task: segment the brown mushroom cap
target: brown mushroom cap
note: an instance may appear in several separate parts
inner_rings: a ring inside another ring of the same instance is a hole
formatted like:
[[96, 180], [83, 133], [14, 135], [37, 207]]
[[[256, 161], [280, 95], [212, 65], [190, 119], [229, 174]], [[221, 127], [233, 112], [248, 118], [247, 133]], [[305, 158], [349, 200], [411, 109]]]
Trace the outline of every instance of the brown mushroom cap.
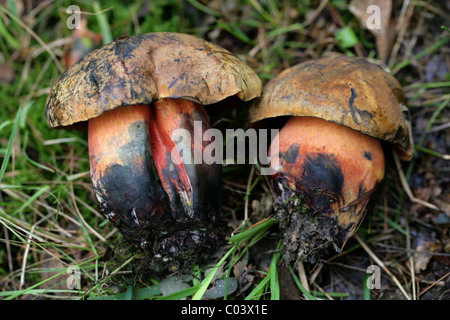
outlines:
[[55, 83], [47, 99], [46, 112], [47, 121], [50, 127], [61, 127], [88, 120], [119, 106], [151, 103], [166, 98], [178, 98], [192, 100], [204, 105], [212, 104], [235, 95], [245, 102], [260, 95], [262, 84], [256, 73], [252, 70], [234, 54], [216, 45], [190, 35], [161, 32], [121, 38], [92, 52], [63, 73]]
[[399, 148], [399, 156], [403, 159], [408, 160], [412, 157], [413, 151], [409, 112], [406, 106], [406, 100], [400, 85], [395, 78], [380, 67], [365, 60], [367, 59], [342, 56], [324, 58], [299, 64], [282, 72], [265, 86], [262, 96], [252, 106], [250, 110], [250, 119], [252, 123], [265, 119], [281, 116], [306, 116], [317, 117], [343, 125], [378, 139], [392, 143]]

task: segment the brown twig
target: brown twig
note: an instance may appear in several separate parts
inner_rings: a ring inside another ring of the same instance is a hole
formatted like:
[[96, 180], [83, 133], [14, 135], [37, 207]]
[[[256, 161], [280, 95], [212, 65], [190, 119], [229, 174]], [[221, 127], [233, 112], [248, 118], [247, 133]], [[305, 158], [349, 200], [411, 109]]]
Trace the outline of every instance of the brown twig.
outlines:
[[423, 290], [418, 294], [418, 298], [419, 297], [435, 286], [437, 284], [446, 278], [446, 277], [450, 275], [450, 272], [449, 272], [437, 280], [432, 284]]
[[439, 208], [435, 205], [415, 197], [412, 192], [408, 184], [407, 180], [403, 171], [401, 167], [400, 161], [395, 151], [393, 151], [393, 155], [394, 159], [401, 183], [403, 187], [409, 198], [412, 202], [420, 204], [428, 208], [439, 211]]
[[403, 294], [408, 300], [412, 300], [410, 296], [405, 290], [399, 281], [395, 276], [375, 254], [368, 246], [358, 234], [355, 234], [355, 238], [358, 242], [363, 248], [370, 257], [388, 274], [399, 288], [400, 290]]
[[247, 221], [248, 219], [248, 205], [249, 201], [250, 189], [252, 182], [255, 170], [255, 166], [252, 166], [251, 169], [249, 177], [247, 182], [246, 193], [245, 205], [244, 212], [244, 221]]

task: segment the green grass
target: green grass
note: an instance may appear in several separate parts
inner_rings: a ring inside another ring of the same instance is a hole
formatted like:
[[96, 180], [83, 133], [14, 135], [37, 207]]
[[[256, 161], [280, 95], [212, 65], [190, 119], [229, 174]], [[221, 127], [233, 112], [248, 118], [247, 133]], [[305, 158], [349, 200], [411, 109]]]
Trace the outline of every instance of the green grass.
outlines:
[[[244, 292], [228, 293], [227, 288], [236, 267], [249, 265], [252, 247], [260, 244], [277, 226], [275, 220], [262, 218], [246, 222], [240, 232], [230, 235], [222, 255], [207, 265], [196, 266], [193, 272], [197, 275], [186, 282], [189, 287], [164, 296], [158, 286], [161, 279], [147, 279], [148, 284], [142, 285], [130, 275], [130, 267], [140, 256], [135, 254], [126, 256], [116, 265], [104, 264], [103, 260], [106, 245], [120, 243], [121, 236], [99, 212], [90, 181], [86, 131], [50, 130], [44, 116], [46, 98], [52, 85], [64, 68], [61, 62], [67, 37], [72, 33], [66, 26], [66, 8], [74, 3], [87, 12], [105, 12], [86, 16], [91, 31], [102, 35], [105, 44], [120, 36], [162, 31], [185, 32], [222, 44], [246, 61], [265, 82], [288, 66], [332, 52], [356, 55], [355, 45], [361, 46], [370, 57], [377, 58], [373, 39], [368, 31], [359, 27], [344, 1], [330, 1], [330, 5], [339, 13], [346, 26], [337, 26], [327, 10], [318, 13], [322, 17], [305, 25], [309, 14], [317, 9], [314, 1], [303, 1], [241, 0], [229, 8], [211, 7], [198, 0], [134, 1], [130, 4], [120, 1], [71, 1], [59, 0], [33, 10], [16, 7], [14, 0], [0, 6], [0, 65], [7, 64], [13, 68], [15, 75], [14, 82], [0, 84], [0, 159], [0, 299], [38, 298], [99, 299], [202, 299], [217, 278], [225, 280], [224, 299], [241, 299], [256, 300], [281, 298], [278, 264], [284, 262], [279, 250], [268, 251], [269, 267], [255, 266], [249, 271], [254, 280]], [[235, 213], [241, 223], [246, 201], [250, 203], [268, 190], [265, 180], [256, 175], [246, 190], [248, 169], [232, 166], [224, 169], [225, 181], [233, 181], [237, 176], [245, 188], [231, 187], [223, 210], [228, 219]], [[426, 43], [404, 59], [399, 56], [392, 68], [396, 74], [401, 75], [430, 55], [441, 52], [450, 38], [444, 27], [434, 43]], [[445, 81], [415, 82], [406, 88], [413, 108], [423, 107], [423, 101], [434, 90], [449, 87], [448, 77]], [[427, 123], [427, 130], [440, 121], [450, 99], [448, 94], [424, 104], [433, 111]], [[83, 281], [81, 290], [66, 290], [67, 269], [74, 265], [79, 267]], [[246, 126], [246, 111], [224, 115], [220, 126]], [[397, 218], [377, 210], [374, 218], [386, 219], [387, 224], [403, 236], [408, 233]], [[310, 299], [324, 298], [324, 293], [315, 289], [309, 292], [303, 287], [295, 271], [291, 269], [290, 274], [300, 293]], [[425, 132], [418, 142], [417, 150], [441, 158], [446, 156], [424, 146]], [[328, 291], [328, 297], [347, 297], [351, 294]], [[387, 187], [399, 193], [398, 185], [390, 180]], [[407, 168], [407, 177], [417, 168], [413, 161]], [[401, 200], [397, 211], [403, 211]], [[313, 34], [321, 34], [322, 39], [317, 39]], [[279, 239], [274, 239], [274, 249]], [[141, 15], [142, 8], [148, 9]]]

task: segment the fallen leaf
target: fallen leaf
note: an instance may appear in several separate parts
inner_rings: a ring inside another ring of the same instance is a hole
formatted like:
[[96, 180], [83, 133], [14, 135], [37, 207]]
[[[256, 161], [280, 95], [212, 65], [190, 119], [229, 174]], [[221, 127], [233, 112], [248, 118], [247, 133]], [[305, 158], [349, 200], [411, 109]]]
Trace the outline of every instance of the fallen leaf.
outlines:
[[237, 290], [238, 286], [237, 280], [234, 278], [229, 278], [228, 281], [224, 279], [218, 279], [215, 283], [215, 285], [205, 291], [204, 298], [207, 299], [214, 299], [223, 297], [225, 293], [225, 288], [227, 288], [227, 295], [229, 295], [233, 293], [233, 292]]
[[392, 0], [352, 0], [349, 6], [349, 10], [357, 17], [362, 27], [369, 30], [374, 35], [376, 42], [376, 46], [380, 57], [383, 62], [386, 62], [390, 54], [395, 33], [395, 28], [391, 27]]
[[164, 279], [159, 283], [159, 287], [163, 295], [163, 296], [171, 294], [190, 287], [187, 282], [183, 279], [179, 277], [175, 276], [171, 276]]
[[233, 268], [233, 272], [236, 278], [240, 278], [244, 271], [245, 271], [246, 267], [245, 263], [241, 261], [240, 261], [236, 263]]
[[[415, 253], [414, 256], [414, 265], [415, 273], [418, 274], [423, 270], [425, 270], [428, 264], [432, 257], [432, 255], [427, 253]], [[426, 251], [430, 248], [431, 243], [427, 241], [416, 248], [417, 251]]]
[[438, 251], [443, 245], [436, 243], [436, 234], [434, 233], [419, 232], [415, 235], [415, 239], [412, 246], [414, 248], [415, 252], [413, 256], [414, 260], [414, 265], [415, 273], [418, 274], [422, 271], [426, 269], [433, 255], [432, 253]]

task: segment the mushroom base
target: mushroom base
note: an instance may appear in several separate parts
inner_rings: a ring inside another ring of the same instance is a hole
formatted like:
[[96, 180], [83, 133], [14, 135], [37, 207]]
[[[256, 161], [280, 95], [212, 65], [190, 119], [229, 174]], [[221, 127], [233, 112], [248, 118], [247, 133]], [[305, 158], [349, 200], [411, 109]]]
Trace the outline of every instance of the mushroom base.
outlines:
[[345, 228], [339, 224], [336, 218], [323, 215], [315, 215], [308, 209], [300, 205], [296, 206], [291, 204], [286, 205], [277, 203], [274, 206], [277, 218], [281, 221], [280, 226], [284, 237], [282, 251], [287, 263], [302, 261], [313, 263], [319, 262], [324, 257], [334, 253], [340, 253], [349, 235], [349, 230], [353, 228], [353, 223]]
[[[220, 223], [213, 221], [206, 223], [203, 221], [193, 221], [179, 225], [167, 221], [163, 224], [146, 229], [142, 228], [137, 228], [123, 219], [124, 218], [121, 214], [113, 220], [109, 219], [113, 224], [121, 233], [126, 241], [119, 244], [127, 252], [141, 251], [146, 258], [139, 263], [137, 258], [135, 267], [140, 274], [157, 270], [161, 272], [177, 272], [182, 273], [189, 272], [195, 264], [200, 261], [219, 246], [221, 237], [217, 236], [220, 234]], [[106, 209], [104, 214], [109, 218]]]

